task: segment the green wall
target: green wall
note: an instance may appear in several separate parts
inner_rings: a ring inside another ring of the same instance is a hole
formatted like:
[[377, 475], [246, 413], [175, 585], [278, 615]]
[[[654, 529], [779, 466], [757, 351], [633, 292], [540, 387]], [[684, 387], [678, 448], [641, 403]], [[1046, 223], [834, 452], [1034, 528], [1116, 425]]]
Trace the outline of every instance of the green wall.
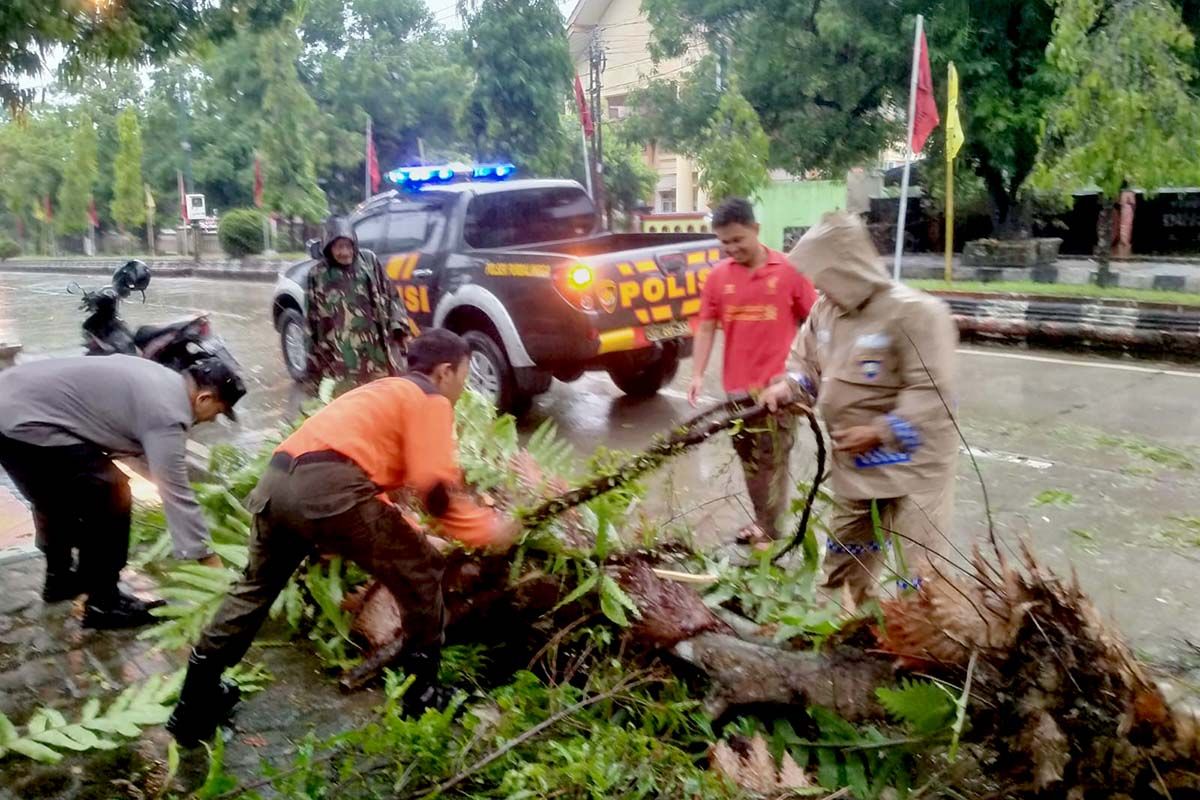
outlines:
[[761, 226], [761, 239], [768, 247], [782, 249], [785, 228], [800, 226], [807, 227], [816, 223], [824, 212], [846, 208], [846, 185], [844, 181], [815, 180], [798, 181], [775, 181], [761, 191], [755, 202], [755, 214]]

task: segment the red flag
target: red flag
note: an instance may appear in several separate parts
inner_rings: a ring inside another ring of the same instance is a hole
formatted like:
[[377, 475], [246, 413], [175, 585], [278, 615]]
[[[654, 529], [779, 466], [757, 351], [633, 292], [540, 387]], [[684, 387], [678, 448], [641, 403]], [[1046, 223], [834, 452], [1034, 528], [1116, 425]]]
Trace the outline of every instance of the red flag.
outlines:
[[584, 92], [581, 81], [577, 72], [574, 82], [574, 91], [581, 123], [584, 131], [587, 136], [592, 136], [594, 132], [594, 126], [588, 106], [586, 102]]
[[94, 196], [89, 195], [88, 218], [92, 228], [98, 227], [99, 223], [98, 214], [95, 203]]
[[378, 193], [381, 182], [381, 175], [375, 145], [373, 139], [373, 131], [370, 119], [367, 126], [366, 147], [367, 174], [371, 195]]
[[256, 154], [254, 164], [254, 191], [253, 195], [254, 205], [259, 208], [263, 207], [263, 194], [264, 184], [260, 158]]
[[186, 189], [182, 172], [177, 170], [177, 181], [179, 196], [179, 202], [180, 218], [184, 223], [188, 222], [188, 218], [186, 202]]
[[917, 93], [915, 105], [915, 115], [911, 145], [913, 154], [920, 152], [928, 136], [938, 125], [940, 120], [933, 92], [932, 77], [926, 40], [923, 30], [920, 35], [920, 53], [918, 70]]

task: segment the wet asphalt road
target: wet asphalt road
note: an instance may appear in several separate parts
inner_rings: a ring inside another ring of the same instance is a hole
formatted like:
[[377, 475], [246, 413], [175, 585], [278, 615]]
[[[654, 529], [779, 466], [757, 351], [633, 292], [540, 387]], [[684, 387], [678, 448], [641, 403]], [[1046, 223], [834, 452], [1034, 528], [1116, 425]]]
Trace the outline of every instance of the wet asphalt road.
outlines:
[[[1168, 656], [1182, 637], [1200, 642], [1200, 466], [1200, 369], [1127, 359], [971, 346], [960, 351], [959, 416], [966, 437], [975, 450], [997, 529], [1007, 548], [1025, 535], [1044, 559], [1057, 569], [1076, 569], [1084, 587], [1137, 645], [1160, 657]], [[189, 279], [155, 279], [144, 306], [135, 300], [122, 307], [131, 325], [164, 322], [194, 313], [209, 312], [215, 328], [244, 367], [250, 393], [240, 406], [241, 426], [215, 424], [196, 429], [198, 441], [254, 443], [295, 413], [303, 396], [284, 371], [270, 317], [271, 285]], [[690, 414], [684, 395], [690, 368], [686, 363], [673, 385], [652, 401], [628, 402], [603, 374], [590, 374], [570, 385], [556, 383], [536, 404], [524, 428], [549, 419], [583, 455], [600, 446], [635, 451], [657, 433]], [[654, 478], [655, 496], [647, 507], [689, 528], [704, 540], [727, 539], [747, 519], [742, 508], [740, 474], [728, 443], [717, 441], [680, 460]], [[64, 293], [69, 276], [0, 273], [0, 341], [14, 338], [25, 344], [25, 359], [80, 353], [78, 299]], [[961, 459], [954, 538], [963, 546], [986, 537], [987, 525], [979, 482], [967, 458]], [[811, 467], [810, 443], [795, 453], [793, 469], [806, 479]], [[711, 399], [720, 396], [716, 366], [706, 386]]]

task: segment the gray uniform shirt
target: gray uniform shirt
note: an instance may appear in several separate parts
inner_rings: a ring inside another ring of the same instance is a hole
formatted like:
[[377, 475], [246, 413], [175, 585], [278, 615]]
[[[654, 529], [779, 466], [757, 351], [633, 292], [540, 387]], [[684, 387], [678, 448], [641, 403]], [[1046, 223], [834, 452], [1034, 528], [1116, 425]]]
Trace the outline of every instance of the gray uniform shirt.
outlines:
[[91, 442], [113, 456], [145, 456], [161, 496], [177, 559], [198, 559], [209, 554], [207, 525], [188, 479], [186, 460], [186, 435], [194, 420], [185, 377], [150, 360], [122, 354], [100, 357], [75, 357], [32, 362], [0, 372], [0, 434], [37, 446], [68, 446]]

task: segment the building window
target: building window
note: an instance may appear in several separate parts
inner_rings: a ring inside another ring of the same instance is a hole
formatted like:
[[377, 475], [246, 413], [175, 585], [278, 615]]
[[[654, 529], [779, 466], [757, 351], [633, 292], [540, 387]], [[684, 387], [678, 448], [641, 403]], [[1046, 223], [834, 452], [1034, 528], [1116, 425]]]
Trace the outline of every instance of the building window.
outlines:
[[659, 193], [659, 213], [674, 213], [676, 210], [676, 195], [674, 190]]

